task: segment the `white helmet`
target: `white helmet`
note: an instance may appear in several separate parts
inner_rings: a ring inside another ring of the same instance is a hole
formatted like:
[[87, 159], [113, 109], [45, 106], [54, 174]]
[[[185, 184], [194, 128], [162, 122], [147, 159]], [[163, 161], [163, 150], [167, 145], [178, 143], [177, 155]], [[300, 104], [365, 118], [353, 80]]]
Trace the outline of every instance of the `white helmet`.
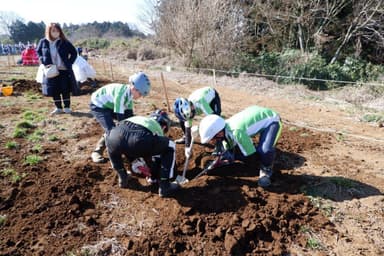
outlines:
[[208, 142], [218, 133], [225, 127], [225, 120], [221, 117], [217, 115], [213, 114], [209, 115], [208, 115], [201, 120], [199, 127], [199, 131], [201, 142], [203, 144]]
[[144, 73], [140, 71], [140, 72], [134, 74], [129, 77], [129, 82], [133, 84], [134, 87], [139, 91], [142, 96], [147, 96], [149, 93], [151, 86], [148, 76]]

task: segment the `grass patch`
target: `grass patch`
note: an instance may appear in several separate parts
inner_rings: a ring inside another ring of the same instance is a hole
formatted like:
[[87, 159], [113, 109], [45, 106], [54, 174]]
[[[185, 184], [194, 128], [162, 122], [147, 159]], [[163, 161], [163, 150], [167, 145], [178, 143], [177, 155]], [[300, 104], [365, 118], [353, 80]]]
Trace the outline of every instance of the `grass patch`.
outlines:
[[23, 128], [15, 128], [15, 130], [13, 132], [12, 137], [15, 138], [25, 138], [27, 135], [27, 129]]
[[55, 135], [50, 135], [48, 138], [49, 141], [57, 141], [60, 139]]
[[40, 153], [44, 150], [43, 149], [41, 144], [37, 144], [32, 147], [32, 151], [39, 153]]
[[24, 112], [22, 116], [24, 120], [30, 121], [33, 122], [39, 122], [45, 119], [45, 117], [41, 114], [34, 111], [33, 111], [28, 110]]
[[374, 122], [380, 122], [384, 121], [384, 115], [376, 114], [365, 114], [361, 119], [362, 121], [371, 123]]
[[8, 141], [7, 143], [6, 141], [5, 148], [10, 149], [15, 149], [19, 146], [17, 142], [15, 141]]
[[25, 92], [24, 96], [29, 100], [33, 100], [42, 99], [42, 96], [41, 95], [31, 91], [26, 91], [28, 92]]
[[27, 164], [31, 165], [35, 165], [39, 163], [43, 160], [39, 155], [34, 154], [26, 156], [25, 161], [23, 161]]
[[307, 242], [306, 247], [311, 249], [313, 250], [320, 249], [321, 247], [321, 243], [316, 239], [312, 237], [310, 237]]
[[336, 136], [336, 140], [340, 142], [346, 141], [345, 140], [345, 135], [342, 133], [337, 133]]
[[35, 124], [34, 126], [30, 121], [22, 121], [16, 124], [16, 128], [21, 128], [30, 129], [35, 128]]
[[4, 225], [5, 224], [7, 219], [6, 215], [0, 215], [0, 226]]
[[43, 140], [43, 138], [44, 132], [42, 130], [38, 129], [39, 130], [35, 130], [32, 134], [28, 136], [28, 140], [32, 142], [38, 142]]
[[26, 177], [26, 173], [19, 174], [16, 170], [9, 168], [1, 170], [1, 175], [5, 177], [9, 177], [12, 183], [16, 183], [20, 181], [25, 177]]

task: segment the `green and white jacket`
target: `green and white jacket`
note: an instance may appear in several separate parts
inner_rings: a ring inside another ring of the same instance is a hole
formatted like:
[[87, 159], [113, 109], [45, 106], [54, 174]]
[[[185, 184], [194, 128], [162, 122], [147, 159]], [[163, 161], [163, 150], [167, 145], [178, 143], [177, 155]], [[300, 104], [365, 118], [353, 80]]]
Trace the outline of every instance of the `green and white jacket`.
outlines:
[[125, 110], [129, 109], [133, 109], [133, 100], [130, 89], [129, 85], [116, 83], [112, 83], [104, 86], [100, 88], [92, 94], [91, 99], [91, 103], [100, 108], [109, 109], [113, 110], [114, 113], [124, 114]]
[[274, 122], [280, 122], [280, 118], [278, 114], [271, 109], [257, 106], [250, 106], [226, 120], [225, 134], [226, 138], [226, 141], [223, 146], [227, 149], [233, 149], [237, 144], [241, 151], [244, 156], [248, 156], [256, 152], [256, 150], [253, 144], [252, 137], [260, 132]]
[[134, 116], [124, 120], [129, 121], [138, 125], [142, 126], [146, 128], [150, 131], [155, 135], [161, 136], [165, 136], [164, 135], [163, 131], [159, 123], [154, 119], [149, 117], [139, 116]]
[[[188, 100], [192, 102], [195, 108], [196, 114], [194, 115], [200, 115], [204, 114], [206, 115], [213, 114], [213, 110], [210, 105], [210, 104], [215, 97], [215, 90], [211, 87], [203, 87], [192, 92], [188, 98]], [[188, 120], [184, 123], [186, 127], [191, 127], [192, 125], [192, 120]]]

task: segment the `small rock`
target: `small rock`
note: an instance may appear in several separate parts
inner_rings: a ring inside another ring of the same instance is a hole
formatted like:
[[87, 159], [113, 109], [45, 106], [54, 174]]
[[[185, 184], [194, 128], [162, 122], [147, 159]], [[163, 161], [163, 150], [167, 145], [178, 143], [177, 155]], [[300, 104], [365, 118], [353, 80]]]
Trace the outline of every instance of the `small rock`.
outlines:
[[224, 244], [224, 246], [227, 251], [227, 252], [231, 252], [234, 247], [235, 245], [236, 247], [237, 242], [238, 242], [236, 238], [232, 235], [227, 233], [225, 237]]
[[219, 227], [217, 228], [216, 228], [214, 232], [216, 236], [220, 239], [222, 239], [224, 235], [225, 231], [224, 233], [224, 228], [220, 227]]

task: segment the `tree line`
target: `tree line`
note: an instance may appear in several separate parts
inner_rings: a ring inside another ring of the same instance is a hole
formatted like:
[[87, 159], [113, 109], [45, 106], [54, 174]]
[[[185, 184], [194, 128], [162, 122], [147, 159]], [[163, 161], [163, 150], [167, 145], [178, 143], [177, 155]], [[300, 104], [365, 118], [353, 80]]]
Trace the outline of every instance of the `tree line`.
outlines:
[[380, 65], [384, 64], [384, 0], [265, 0], [261, 1], [247, 0], [163, 0], [154, 2], [154, 14], [152, 26], [159, 43], [165, 47], [172, 49], [190, 66], [253, 72], [262, 72], [271, 74], [308, 76], [319, 78], [352, 80], [373, 79], [380, 73]]
[[[136, 36], [139, 37], [146, 37], [143, 33], [132, 27], [129, 24], [121, 22], [94, 22], [79, 25], [71, 24], [61, 24], [64, 32], [69, 39], [75, 42], [79, 40], [94, 38], [127, 38]], [[35, 43], [44, 36], [46, 25], [44, 22], [34, 23], [36, 22], [30, 22], [26, 23], [21, 20], [23, 19], [17, 19], [11, 22], [6, 23], [4, 18], [2, 18], [0, 13], [0, 21], [2, 26], [8, 34], [7, 43], [30, 42]]]

